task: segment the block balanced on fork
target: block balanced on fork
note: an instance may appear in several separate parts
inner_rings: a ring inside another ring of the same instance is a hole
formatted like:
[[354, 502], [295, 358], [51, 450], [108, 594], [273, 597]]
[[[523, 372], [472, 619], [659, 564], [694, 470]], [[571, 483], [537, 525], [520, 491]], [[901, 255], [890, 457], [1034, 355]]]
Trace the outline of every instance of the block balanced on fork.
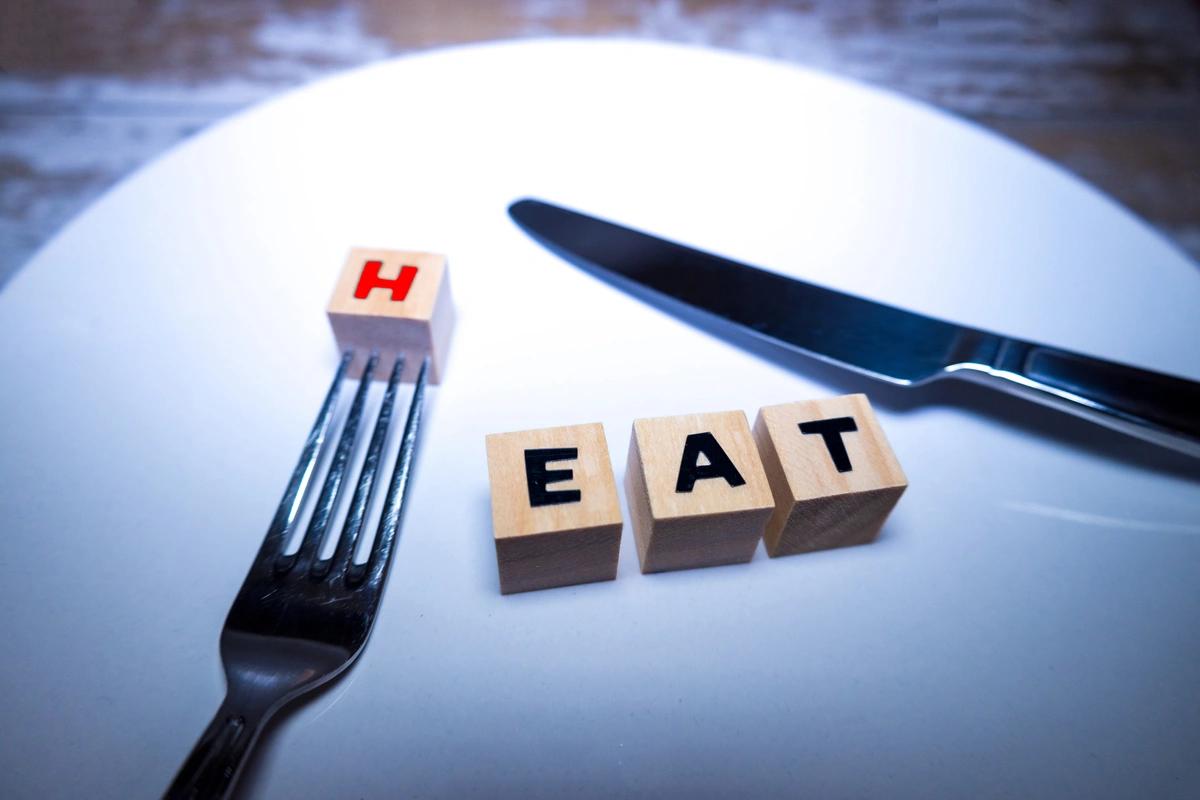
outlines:
[[361, 376], [369, 351], [379, 351], [381, 364], [391, 364], [397, 355], [406, 354], [408, 365], [401, 377], [403, 382], [415, 381], [418, 366], [426, 355], [431, 359], [430, 382], [439, 384], [444, 373], [454, 319], [446, 256], [432, 253], [354, 247], [348, 254], [327, 308], [328, 317], [340, 349], [356, 351], [347, 373], [351, 377]]

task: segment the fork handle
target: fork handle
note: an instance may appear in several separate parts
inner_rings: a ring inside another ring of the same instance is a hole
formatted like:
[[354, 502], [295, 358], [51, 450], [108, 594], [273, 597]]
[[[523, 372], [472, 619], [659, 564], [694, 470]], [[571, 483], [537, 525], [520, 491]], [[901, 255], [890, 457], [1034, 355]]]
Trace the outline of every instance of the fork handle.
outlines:
[[164, 800], [204, 800], [228, 797], [269, 715], [269, 711], [247, 712], [243, 703], [235, 703], [227, 696], [220, 708], [200, 738], [164, 795]]

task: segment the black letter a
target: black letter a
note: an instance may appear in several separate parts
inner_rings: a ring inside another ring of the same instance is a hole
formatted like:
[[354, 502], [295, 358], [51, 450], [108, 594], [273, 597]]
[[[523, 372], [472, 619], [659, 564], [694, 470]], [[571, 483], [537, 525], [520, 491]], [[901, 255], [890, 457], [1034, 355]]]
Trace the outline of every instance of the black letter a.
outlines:
[[[732, 487], [744, 485], [745, 481], [710, 431], [687, 436], [683, 450], [676, 488], [676, 493], [687, 493], [692, 491], [697, 480], [721, 477]], [[702, 466], [696, 464], [701, 453], [705, 456], [709, 463]]]

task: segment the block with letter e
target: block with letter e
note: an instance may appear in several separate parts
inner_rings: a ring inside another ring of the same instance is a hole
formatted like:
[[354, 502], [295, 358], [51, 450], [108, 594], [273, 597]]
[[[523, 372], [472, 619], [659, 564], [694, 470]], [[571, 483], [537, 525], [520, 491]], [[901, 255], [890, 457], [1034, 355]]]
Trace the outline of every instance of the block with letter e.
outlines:
[[626, 475], [626, 491], [643, 573], [749, 562], [775, 505], [745, 413], [738, 411], [635, 420]]
[[865, 395], [859, 394], [762, 407], [755, 422], [754, 432], [777, 505], [769, 521], [763, 542], [771, 557], [871, 542], [907, 487], [907, 480]]
[[602, 425], [598, 423], [489, 435], [485, 438], [491, 494], [493, 529], [502, 594], [615, 579], [622, 526], [621, 512], [607, 444]]
[[[390, 365], [397, 355], [404, 353], [407, 357], [403, 380], [414, 381], [424, 355], [431, 356], [430, 380], [437, 384], [442, 379], [449, 347], [454, 315], [450, 292], [446, 257], [431, 253], [364, 248], [353, 248], [348, 255], [327, 308], [327, 313], [340, 349], [356, 351], [348, 372], [353, 377], [360, 375], [371, 350], [379, 350], [382, 364]], [[386, 380], [391, 368], [377, 371], [375, 376]]]

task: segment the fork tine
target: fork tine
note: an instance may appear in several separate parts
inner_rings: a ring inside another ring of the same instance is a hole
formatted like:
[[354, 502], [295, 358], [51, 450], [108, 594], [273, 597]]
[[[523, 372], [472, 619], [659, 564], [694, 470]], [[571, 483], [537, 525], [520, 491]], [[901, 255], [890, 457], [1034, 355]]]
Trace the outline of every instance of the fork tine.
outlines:
[[341, 533], [334, 552], [330, 558], [314, 561], [309, 574], [314, 578], [323, 578], [332, 571], [339, 575], [352, 561], [371, 499], [379, 466], [389, 430], [399, 381], [405, 366], [405, 357], [401, 354], [395, 360], [368, 449]]
[[352, 587], [360, 584], [366, 579], [369, 585], [380, 586], [389, 564], [402, 512], [423, 411], [423, 401], [431, 358], [425, 356], [419, 371], [401, 442], [376, 535], [368, 561], [362, 565], [351, 564], [346, 577], [347, 584]]
[[272, 522], [265, 537], [258, 556], [260, 560], [269, 558], [281, 552], [286, 545], [289, 531], [301, 507], [323, 443], [332, 419], [341, 383], [353, 355], [353, 351], [348, 350], [343, 353], [340, 363], [315, 421], [310, 431]]
[[306, 533], [298, 550], [291, 554], [282, 553], [276, 558], [275, 569], [277, 574], [285, 573], [298, 563], [307, 564], [322, 548], [330, 520], [336, 505], [349, 460], [357, 440], [357, 434], [372, 376], [379, 357], [377, 351], [371, 351], [353, 400]]

